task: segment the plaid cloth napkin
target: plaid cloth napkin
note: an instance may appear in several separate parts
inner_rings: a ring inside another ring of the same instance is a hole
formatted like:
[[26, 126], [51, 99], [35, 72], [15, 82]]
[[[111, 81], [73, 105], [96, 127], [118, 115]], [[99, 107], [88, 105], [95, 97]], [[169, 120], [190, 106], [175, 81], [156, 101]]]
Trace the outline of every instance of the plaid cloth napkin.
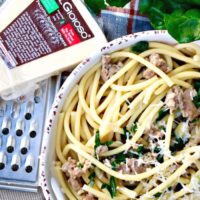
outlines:
[[101, 25], [102, 23], [103, 30], [108, 40], [109, 41], [110, 41], [119, 37], [129, 34], [142, 31], [150, 30], [154, 29], [151, 26], [148, 18], [142, 15], [139, 11], [139, 0], [131, 0], [131, 1], [125, 8], [109, 7], [108, 6], [107, 10], [102, 10], [99, 19]]

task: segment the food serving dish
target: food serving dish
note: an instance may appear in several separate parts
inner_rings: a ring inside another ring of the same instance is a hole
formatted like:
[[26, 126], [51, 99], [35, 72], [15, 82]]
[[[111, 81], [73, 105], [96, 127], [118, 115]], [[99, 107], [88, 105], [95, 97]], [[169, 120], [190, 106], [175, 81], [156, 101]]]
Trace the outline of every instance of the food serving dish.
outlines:
[[[55, 144], [55, 140], [57, 125], [58, 115], [62, 108], [64, 103], [73, 87], [77, 84], [83, 75], [89, 70], [98, 62], [99, 62], [102, 56], [103, 55], [111, 53], [121, 49], [124, 49], [137, 43], [141, 41], [155, 41], [173, 45], [177, 43], [166, 31], [162, 30], [163, 31], [149, 31], [137, 33], [125, 36], [115, 40], [108, 43], [100, 49], [98, 50], [92, 55], [86, 59], [74, 69], [62, 86], [56, 97], [51, 109], [46, 125], [43, 141], [42, 150], [41, 160], [40, 177], [40, 182], [44, 195], [46, 199], [58, 199], [60, 200], [65, 199], [60, 186], [56, 179], [54, 172], [54, 162], [56, 159]], [[196, 44], [200, 45], [200, 42], [197, 41]]]

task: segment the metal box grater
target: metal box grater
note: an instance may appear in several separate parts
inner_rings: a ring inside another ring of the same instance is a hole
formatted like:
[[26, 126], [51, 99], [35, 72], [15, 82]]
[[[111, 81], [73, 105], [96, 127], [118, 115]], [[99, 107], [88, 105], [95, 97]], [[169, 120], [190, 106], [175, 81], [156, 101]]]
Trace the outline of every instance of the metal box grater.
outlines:
[[38, 185], [38, 174], [40, 158], [40, 154], [43, 132], [45, 121], [46, 116], [53, 102], [55, 94], [59, 88], [60, 82], [60, 77], [54, 77], [40, 83], [39, 87], [34, 93], [34, 97], [23, 101], [19, 100], [11, 101], [4, 101], [0, 98], [0, 188], [11, 189], [26, 191], [36, 192]]

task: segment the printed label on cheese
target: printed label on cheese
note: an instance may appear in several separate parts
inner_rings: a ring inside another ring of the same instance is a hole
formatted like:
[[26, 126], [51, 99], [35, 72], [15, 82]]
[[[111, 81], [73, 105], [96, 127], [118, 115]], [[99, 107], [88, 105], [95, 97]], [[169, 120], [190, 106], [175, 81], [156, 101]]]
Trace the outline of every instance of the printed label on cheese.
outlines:
[[73, 0], [36, 0], [26, 8], [9, 26], [0, 33], [0, 56], [8, 63], [11, 68], [17, 66], [21, 65], [42, 57], [58, 51], [85, 41], [94, 37], [94, 35], [72, 1]]

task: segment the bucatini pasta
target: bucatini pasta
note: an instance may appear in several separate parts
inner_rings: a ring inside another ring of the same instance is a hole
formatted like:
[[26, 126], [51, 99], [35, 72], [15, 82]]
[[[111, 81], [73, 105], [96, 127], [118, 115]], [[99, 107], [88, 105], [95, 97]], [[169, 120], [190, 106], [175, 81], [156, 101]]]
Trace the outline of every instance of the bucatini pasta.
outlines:
[[200, 47], [194, 44], [181, 44], [173, 46], [160, 43], [142, 41], [130, 48], [102, 56], [102, 60], [94, 66], [82, 77], [80, 81], [72, 90], [68, 96], [59, 117], [57, 127], [56, 146], [57, 160], [55, 164], [55, 172], [63, 192], [69, 200], [77, 199], [90, 200], [98, 199], [103, 200], [112, 199], [116, 200], [139, 199], [143, 200], [154, 199], [200, 199], [200, 81]]

